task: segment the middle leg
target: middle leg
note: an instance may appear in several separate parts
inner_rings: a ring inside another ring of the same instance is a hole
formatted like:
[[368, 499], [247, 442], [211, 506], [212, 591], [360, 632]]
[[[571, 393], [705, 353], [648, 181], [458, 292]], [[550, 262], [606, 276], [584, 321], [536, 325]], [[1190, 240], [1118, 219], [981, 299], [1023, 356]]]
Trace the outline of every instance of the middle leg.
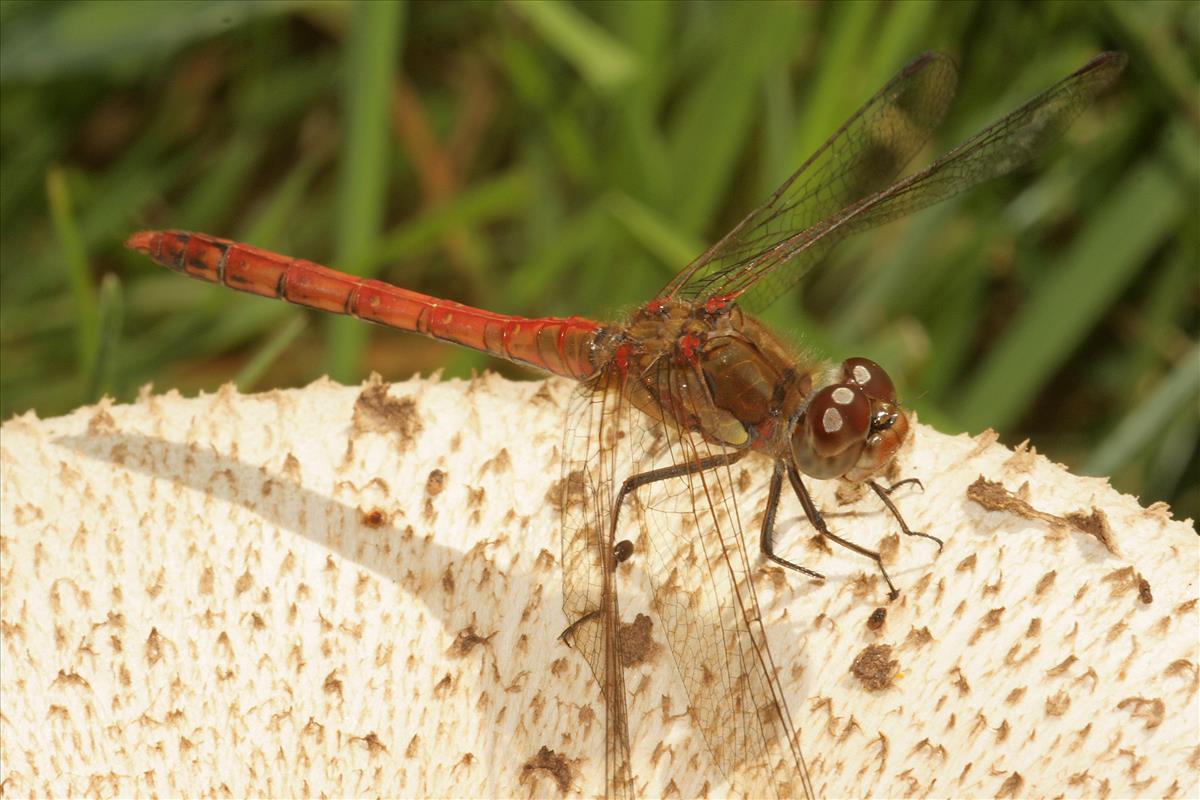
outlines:
[[789, 480], [810, 522], [821, 535], [857, 553], [873, 560], [876, 564], [889, 589], [889, 596], [893, 601], [899, 594], [891, 580], [884, 566], [879, 552], [868, 549], [841, 537], [830, 531], [823, 517], [812, 500], [794, 464], [788, 463], [786, 469]]

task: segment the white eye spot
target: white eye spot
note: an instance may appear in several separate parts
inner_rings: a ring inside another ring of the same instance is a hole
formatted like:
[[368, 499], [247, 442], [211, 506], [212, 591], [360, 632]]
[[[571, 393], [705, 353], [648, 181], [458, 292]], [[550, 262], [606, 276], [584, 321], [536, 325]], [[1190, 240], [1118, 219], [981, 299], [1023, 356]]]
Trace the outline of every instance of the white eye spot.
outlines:
[[840, 405], [848, 405], [852, 403], [855, 397], [854, 393], [850, 388], [842, 386], [837, 388], [832, 392], [831, 396], [834, 402]]
[[852, 371], [854, 381], [859, 384], [863, 385], [870, 381], [872, 377], [871, 372], [865, 365], [860, 364], [856, 364]]
[[840, 412], [836, 409], [832, 408], [827, 408], [822, 417], [822, 425], [826, 433], [837, 433], [843, 426], [843, 418]]

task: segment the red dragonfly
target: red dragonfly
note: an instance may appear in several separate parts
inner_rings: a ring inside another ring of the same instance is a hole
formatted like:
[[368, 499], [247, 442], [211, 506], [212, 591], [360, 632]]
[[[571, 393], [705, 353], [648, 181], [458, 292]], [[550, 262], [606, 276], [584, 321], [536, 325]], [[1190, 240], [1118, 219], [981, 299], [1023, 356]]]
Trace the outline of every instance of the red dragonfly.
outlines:
[[[1105, 53], [915, 174], [894, 180], [944, 117], [954, 91], [957, 71], [948, 56], [929, 52], [913, 60], [859, 110], [761, 206], [679, 273], [660, 294], [622, 322], [603, 324], [578, 317], [532, 319], [492, 313], [204, 234], [173, 231], [135, 233], [126, 244], [177, 272], [237, 289], [449, 341], [581, 382], [566, 419], [562, 472], [561, 525], [566, 633], [588, 661], [606, 699], [606, 794], [625, 798], [636, 793], [630, 762], [616, 565], [638, 553], [653, 590], [653, 604], [688, 697], [692, 716], [722, 774], [755, 795], [815, 797], [764, 632], [731, 467], [752, 452], [774, 463], [758, 544], [765, 558], [792, 571], [822, 577], [776, 553], [771, 539], [785, 480], [820, 534], [874, 561], [894, 598], [897, 593], [877, 553], [832, 533], [808, 494], [802, 476], [867, 482], [908, 535], [938, 539], [907, 528], [884, 486], [872, 479], [891, 462], [910, 427], [887, 372], [864, 357], [827, 365], [796, 351], [747, 312], [778, 296], [848, 236], [914, 212], [1023, 165], [1057, 138], [1095, 95], [1114, 81], [1127, 60], [1121, 53]], [[620, 538], [623, 502], [633, 494], [635, 542]]]

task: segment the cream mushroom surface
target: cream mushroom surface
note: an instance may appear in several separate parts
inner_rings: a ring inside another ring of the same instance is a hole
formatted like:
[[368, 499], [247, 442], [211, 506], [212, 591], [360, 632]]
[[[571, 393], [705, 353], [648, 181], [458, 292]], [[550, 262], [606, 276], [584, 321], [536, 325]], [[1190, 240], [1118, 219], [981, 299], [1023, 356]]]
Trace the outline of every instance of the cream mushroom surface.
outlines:
[[[3, 426], [3, 557], [0, 738], [5, 794], [96, 795], [580, 796], [599, 785], [604, 766], [602, 700], [584, 658], [563, 643], [557, 504], [562, 409], [571, 388], [566, 382], [513, 383], [487, 374], [470, 382], [427, 380], [345, 387], [322, 380], [303, 389], [242, 396], [231, 388], [194, 398], [145, 391], [134, 405], [99, 404], [52, 420], [19, 415]], [[1198, 796], [1200, 538], [1162, 506], [1143, 508], [1099, 479], [1076, 477], [1027, 448], [1003, 448], [992, 434], [947, 436], [915, 423], [898, 457], [897, 477], [919, 477], [926, 490], [898, 491], [894, 498], [912, 524], [945, 540], [943, 553], [899, 535], [893, 518], [851, 484], [815, 480], [813, 493], [835, 531], [871, 547], [880, 542], [901, 597], [892, 603], [872, 563], [815, 540], [798, 506], [783, 506], [777, 546], [791, 558], [826, 575], [823, 584], [762, 563], [755, 574], [770, 644], [819, 796]], [[636, 789], [640, 795], [725, 796], [724, 782], [695, 733], [641, 575], [638, 531], [629, 529], [618, 569], [625, 633], [638, 657], [626, 667]], [[744, 514], [759, 514], [770, 469], [751, 457], [741, 464]]]

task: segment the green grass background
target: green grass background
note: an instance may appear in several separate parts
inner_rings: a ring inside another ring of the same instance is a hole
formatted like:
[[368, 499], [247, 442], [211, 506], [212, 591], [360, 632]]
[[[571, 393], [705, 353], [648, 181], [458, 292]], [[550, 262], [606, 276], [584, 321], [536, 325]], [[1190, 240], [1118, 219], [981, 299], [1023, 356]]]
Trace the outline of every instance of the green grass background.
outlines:
[[182, 279], [121, 248], [126, 234], [148, 226], [203, 230], [504, 312], [613, 318], [652, 296], [686, 262], [762, 199], [887, 78], [923, 49], [946, 50], [961, 67], [958, 100], [924, 162], [1107, 49], [1125, 50], [1131, 62], [1118, 87], [1083, 115], [1056, 148], [1028, 169], [841, 246], [832, 261], [771, 307], [766, 317], [801, 345], [828, 356], [867, 355], [887, 366], [923, 420], [951, 433], [995, 427], [1010, 445], [1029, 437], [1039, 450], [1083, 473], [1112, 476], [1118, 487], [1193, 517], [1200, 513], [1200, 349], [1200, 2], [581, 3], [97, 2], [5, 2], [0, 3], [0, 365], [0, 411], [54, 416], [106, 394], [130, 401], [143, 383], [195, 393], [234, 379], [245, 390], [303, 384], [327, 372], [349, 383], [376, 369], [393, 380], [439, 368], [458, 376], [485, 367], [526, 374], [462, 350]]

